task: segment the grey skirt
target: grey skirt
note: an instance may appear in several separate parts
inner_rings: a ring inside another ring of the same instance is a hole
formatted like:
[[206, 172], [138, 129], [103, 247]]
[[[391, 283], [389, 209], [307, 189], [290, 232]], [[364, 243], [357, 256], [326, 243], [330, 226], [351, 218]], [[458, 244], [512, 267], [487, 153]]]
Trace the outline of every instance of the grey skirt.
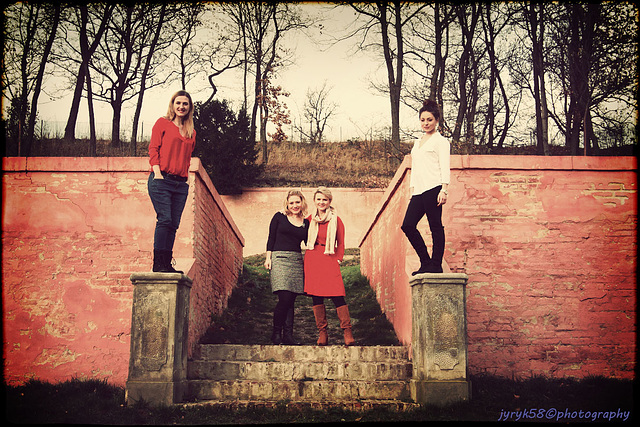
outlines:
[[304, 269], [303, 256], [300, 252], [284, 251], [272, 251], [270, 279], [272, 292], [284, 290], [300, 294], [304, 294]]

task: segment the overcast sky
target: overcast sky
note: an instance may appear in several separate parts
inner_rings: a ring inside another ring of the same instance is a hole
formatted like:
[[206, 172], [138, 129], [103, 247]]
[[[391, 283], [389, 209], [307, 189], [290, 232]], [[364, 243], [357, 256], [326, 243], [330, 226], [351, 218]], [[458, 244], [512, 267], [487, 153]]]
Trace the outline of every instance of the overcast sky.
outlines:
[[[370, 81], [386, 82], [383, 60], [372, 53], [354, 52], [354, 41], [344, 41], [330, 47], [318, 42], [319, 32], [313, 29], [310, 34], [315, 40], [301, 34], [286, 39], [287, 46], [295, 50], [295, 63], [279, 73], [276, 82], [291, 94], [286, 100], [292, 119], [297, 120], [301, 115], [301, 109], [305, 101], [307, 90], [319, 89], [326, 81], [330, 89], [329, 100], [338, 106], [335, 116], [327, 123], [326, 139], [335, 141], [358, 137], [362, 139], [374, 131], [390, 126], [390, 106], [388, 97], [374, 93], [370, 86]], [[173, 87], [152, 89], [145, 94], [141, 120], [145, 135], [149, 135], [154, 122], [166, 113], [170, 96], [180, 87], [178, 82]], [[50, 127], [63, 133], [70, 106], [71, 89], [68, 96], [54, 101], [43, 95], [39, 107], [39, 119], [52, 123]], [[235, 109], [240, 105], [242, 94], [241, 75], [226, 72], [215, 81], [218, 86], [217, 98], [230, 100]], [[343, 33], [354, 17], [353, 10], [347, 6], [330, 12], [324, 24], [322, 41]], [[95, 102], [98, 124], [109, 136], [112, 110], [106, 103]], [[133, 115], [133, 103], [125, 107], [121, 125], [128, 141]], [[405, 109], [401, 121], [402, 128], [419, 129], [416, 118], [414, 125], [412, 109]], [[195, 101], [206, 101], [211, 93], [205, 80], [199, 85], [204, 89], [191, 91]], [[86, 104], [83, 99], [79, 118], [78, 137], [88, 122]], [[304, 3], [303, 7], [311, 14], [329, 10], [324, 3]], [[298, 139], [298, 135], [292, 135], [292, 127], [285, 127], [285, 131], [290, 138]]]

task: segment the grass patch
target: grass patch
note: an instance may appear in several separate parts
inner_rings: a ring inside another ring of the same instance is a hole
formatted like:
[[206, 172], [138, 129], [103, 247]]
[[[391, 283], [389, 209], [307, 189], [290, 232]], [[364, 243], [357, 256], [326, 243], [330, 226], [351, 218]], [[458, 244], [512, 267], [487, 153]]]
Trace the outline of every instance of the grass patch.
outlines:
[[[270, 344], [273, 310], [278, 299], [271, 291], [268, 271], [263, 266], [265, 255], [261, 254], [245, 258], [242, 274], [229, 300], [227, 309], [221, 315], [213, 317], [211, 325], [201, 340], [204, 344]], [[391, 324], [382, 312], [366, 277], [361, 275], [359, 264], [359, 249], [347, 249], [341, 269], [345, 286], [346, 298], [352, 320], [352, 331], [357, 345], [400, 345]], [[294, 318], [294, 337], [299, 344], [308, 345], [315, 345], [317, 338], [317, 331], [310, 297], [302, 295], [296, 299]], [[343, 343], [342, 331], [332, 303], [328, 298], [325, 302], [327, 309], [329, 344], [338, 344]]]
[[[471, 377], [472, 401], [453, 404], [445, 407], [427, 406], [404, 412], [395, 412], [383, 409], [355, 412], [334, 408], [325, 411], [292, 409], [283, 405], [274, 409], [254, 408], [232, 410], [205, 406], [181, 406], [152, 407], [142, 402], [129, 406], [125, 405], [124, 389], [98, 380], [74, 380], [53, 384], [33, 380], [22, 386], [6, 386], [6, 420], [15, 424], [66, 424], [151, 425], [228, 425], [344, 422], [413, 422], [436, 421], [498, 421], [504, 412], [534, 410], [533, 414], [569, 413], [569, 418], [556, 419], [556, 414], [551, 420], [534, 418], [527, 421], [590, 422], [607, 420], [604, 414], [626, 414], [627, 419], [612, 418], [617, 421], [633, 421], [633, 381], [590, 377], [583, 379], [548, 379], [537, 377], [520, 380], [513, 380], [485, 375]], [[600, 412], [599, 418], [586, 417], [586, 412], [592, 414]], [[583, 411], [584, 418], [578, 418], [579, 411]]]
[[396, 155], [390, 155], [391, 148], [389, 143], [383, 141], [363, 142], [305, 144], [288, 142], [284, 143], [270, 143], [268, 161], [257, 183], [258, 186], [308, 186], [313, 187], [321, 184], [330, 187], [381, 188], [385, 188], [393, 177], [405, 154], [409, 152], [411, 147], [407, 144], [403, 144], [403, 152]]

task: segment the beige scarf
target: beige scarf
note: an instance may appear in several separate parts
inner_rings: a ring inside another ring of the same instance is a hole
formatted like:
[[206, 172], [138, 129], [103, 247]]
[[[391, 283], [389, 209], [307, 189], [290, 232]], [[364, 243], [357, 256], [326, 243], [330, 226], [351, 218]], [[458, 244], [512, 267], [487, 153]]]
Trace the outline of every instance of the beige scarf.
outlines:
[[315, 208], [311, 218], [308, 234], [306, 249], [310, 250], [314, 249], [315, 244], [318, 232], [318, 224], [328, 222], [327, 234], [326, 238], [324, 254], [328, 255], [335, 254], [337, 227], [337, 219], [338, 217], [333, 207], [330, 207], [327, 211], [326, 216], [323, 220], [319, 217], [317, 208]]

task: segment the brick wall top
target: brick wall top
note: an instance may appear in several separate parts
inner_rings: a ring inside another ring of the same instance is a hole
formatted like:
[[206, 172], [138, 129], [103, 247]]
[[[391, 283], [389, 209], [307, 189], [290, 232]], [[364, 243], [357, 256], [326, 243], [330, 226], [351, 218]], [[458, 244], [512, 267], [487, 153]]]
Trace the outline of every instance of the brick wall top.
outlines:
[[[477, 155], [451, 155], [451, 169], [501, 169], [534, 170], [605, 170], [609, 171], [624, 170], [633, 170], [637, 168], [637, 159], [634, 157], [609, 157], [603, 156], [599, 157], [587, 156], [527, 156]], [[410, 160], [407, 165], [410, 169]]]
[[[451, 155], [451, 169], [489, 169], [512, 170], [560, 170], [573, 171], [584, 170], [607, 171], [628, 171], [637, 170], [637, 157], [603, 156], [520, 156], [498, 155]], [[407, 171], [411, 169], [411, 157], [407, 155], [391, 180], [369, 226], [360, 239], [360, 246], [364, 241], [400, 184]]]
[[[2, 162], [2, 172], [142, 172], [151, 170], [147, 157], [38, 157], [3, 157]], [[199, 158], [193, 157], [188, 172], [198, 174], [224, 214], [226, 220], [243, 246], [244, 246], [244, 238], [227, 209], [221, 197], [215, 188], [209, 176], [206, 172]]]

